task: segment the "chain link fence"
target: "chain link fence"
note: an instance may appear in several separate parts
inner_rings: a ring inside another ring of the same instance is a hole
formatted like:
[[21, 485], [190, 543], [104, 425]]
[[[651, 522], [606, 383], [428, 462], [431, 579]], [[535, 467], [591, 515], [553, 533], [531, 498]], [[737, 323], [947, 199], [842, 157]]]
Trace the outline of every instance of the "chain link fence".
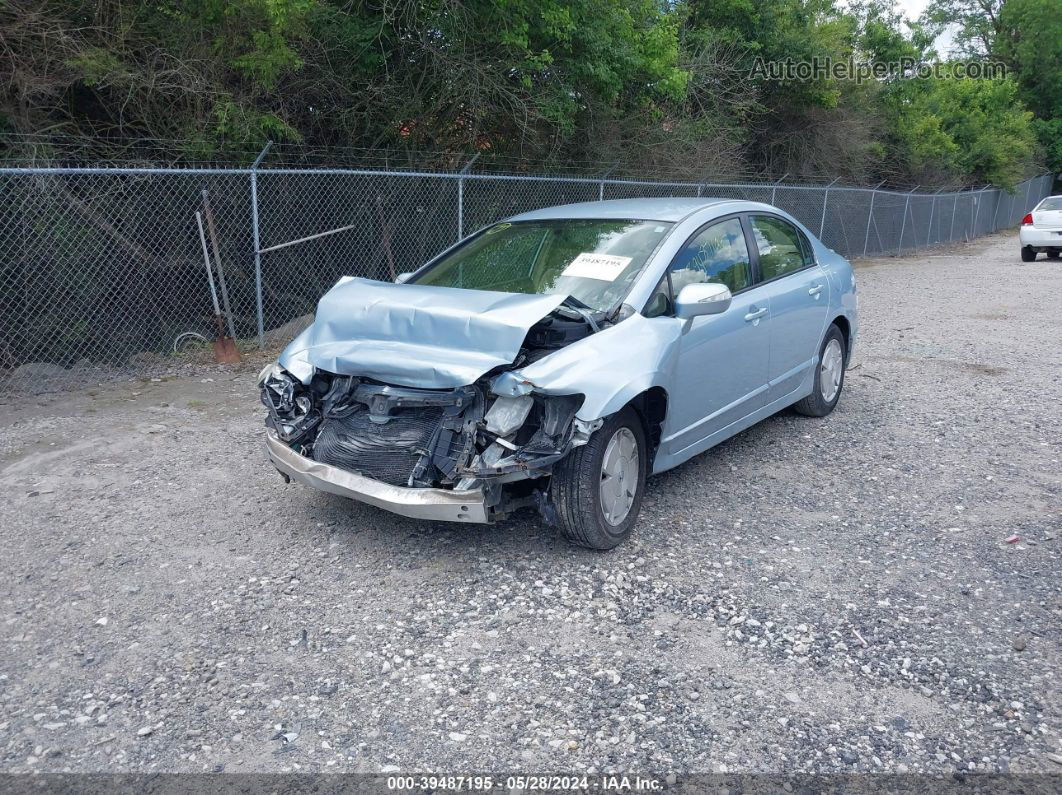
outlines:
[[573, 202], [634, 197], [711, 196], [768, 202], [792, 213], [830, 247], [847, 256], [895, 254], [950, 241], [965, 240], [1018, 224], [1023, 215], [1052, 189], [1052, 175], [1029, 179], [1011, 193], [995, 188], [934, 193], [784, 184], [718, 184], [582, 177], [551, 177], [478, 173], [252, 167], [243, 169], [65, 168], [0, 168], [0, 389], [14, 389], [41, 377], [113, 368], [124, 373], [174, 353], [174, 342], [189, 332], [213, 339], [213, 312], [196, 217], [206, 191], [212, 209], [236, 334], [244, 345], [280, 344], [290, 322], [313, 311], [319, 297], [344, 274], [390, 280], [487, 224], [529, 209]]

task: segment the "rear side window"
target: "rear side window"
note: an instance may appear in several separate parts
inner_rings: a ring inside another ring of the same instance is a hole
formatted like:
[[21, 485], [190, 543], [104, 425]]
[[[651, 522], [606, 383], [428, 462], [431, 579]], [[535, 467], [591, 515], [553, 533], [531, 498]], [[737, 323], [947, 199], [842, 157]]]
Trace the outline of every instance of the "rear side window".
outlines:
[[802, 269], [810, 263], [808, 250], [802, 242], [800, 233], [793, 225], [779, 218], [767, 216], [750, 216], [754, 237], [758, 246], [760, 269], [763, 281], [768, 281]]
[[676, 255], [671, 266], [672, 285], [676, 296], [686, 284], [712, 282], [724, 284], [734, 293], [751, 286], [750, 258], [740, 220], [733, 218], [712, 225], [697, 233]]

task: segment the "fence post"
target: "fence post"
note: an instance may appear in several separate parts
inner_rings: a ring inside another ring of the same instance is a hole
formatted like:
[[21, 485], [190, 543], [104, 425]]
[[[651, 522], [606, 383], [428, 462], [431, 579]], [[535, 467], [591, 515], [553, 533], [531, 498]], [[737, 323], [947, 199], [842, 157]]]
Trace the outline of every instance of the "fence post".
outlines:
[[830, 187], [838, 181], [840, 178], [839, 176], [826, 186], [825, 191], [821, 218], [820, 223], [820, 228], [818, 236], [821, 242], [823, 234], [825, 218]]
[[464, 185], [465, 181], [464, 177], [478, 158], [480, 153], [476, 152], [472, 157], [459, 172], [458, 185], [457, 229], [457, 242], [463, 239], [463, 215], [464, 193]]
[[1024, 206], [1022, 210], [1022, 216], [1029, 212], [1029, 195], [1032, 181], [1031, 177], [1030, 179], [1026, 181], [1027, 190], [1026, 191], [1026, 200]]
[[[929, 234], [932, 234], [932, 226], [935, 213], [935, 207], [938, 195], [944, 188], [940, 188], [934, 192], [931, 207], [931, 213], [929, 221]], [[927, 246], [929, 242], [929, 236], [927, 233]], [[940, 242], [938, 240], [934, 242]]]
[[257, 324], [258, 345], [261, 350], [265, 348], [264, 329], [263, 285], [261, 262], [257, 189], [257, 169], [272, 145], [272, 141], [268, 141], [252, 165], [250, 174], [251, 182], [252, 230], [255, 255], [256, 318]]
[[916, 185], [913, 189], [906, 194], [905, 201], [905, 206], [902, 221], [900, 233], [898, 241], [897, 256], [899, 256], [902, 250], [902, 240], [905, 229], [909, 206], [910, 196], [921, 185]]
[[998, 230], [998, 216], [999, 208], [1002, 203], [1003, 197], [1003, 193], [1001, 189], [997, 188], [993, 191], [996, 196], [996, 202], [993, 214], [992, 229], [993, 232]]
[[872, 193], [871, 201], [868, 213], [868, 217], [866, 227], [864, 247], [863, 256], [865, 257], [868, 249], [869, 233], [873, 216], [874, 207], [877, 190], [885, 183], [884, 179], [871, 189]]
[[787, 172], [775, 182], [772, 187], [771, 200], [770, 204], [777, 207], [776, 200], [776, 190], [778, 185], [788, 176], [788, 172]]
[[949, 236], [949, 242], [953, 242], [954, 238], [954, 226], [955, 216], [957, 205], [958, 192], [953, 194], [953, 210], [950, 229]]
[[[603, 197], [605, 182], [606, 178], [619, 166], [619, 161], [616, 161], [604, 172], [600, 178], [599, 187], [599, 201], [603, 201]], [[700, 184], [698, 187], [698, 196], [700, 196]]]
[[980, 204], [982, 203], [984, 191], [990, 186], [986, 184], [979, 193], [976, 205], [976, 211], [974, 215], [973, 227], [972, 232], [973, 236], [977, 237], [977, 221], [979, 216]]

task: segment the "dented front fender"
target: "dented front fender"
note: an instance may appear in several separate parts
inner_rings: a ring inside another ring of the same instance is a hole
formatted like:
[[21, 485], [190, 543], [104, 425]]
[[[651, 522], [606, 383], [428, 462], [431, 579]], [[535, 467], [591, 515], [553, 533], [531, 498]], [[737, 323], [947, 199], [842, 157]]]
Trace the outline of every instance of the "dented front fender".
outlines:
[[647, 318], [639, 314], [634, 314], [624, 321], [574, 343], [521, 369], [501, 374], [492, 381], [491, 388], [495, 394], [516, 397], [534, 392], [545, 395], [583, 394], [584, 400], [576, 416], [581, 420], [590, 421], [605, 417], [617, 411], [638, 395], [655, 386], [665, 386], [670, 383], [675, 349], [682, 333], [683, 321], [669, 317]]

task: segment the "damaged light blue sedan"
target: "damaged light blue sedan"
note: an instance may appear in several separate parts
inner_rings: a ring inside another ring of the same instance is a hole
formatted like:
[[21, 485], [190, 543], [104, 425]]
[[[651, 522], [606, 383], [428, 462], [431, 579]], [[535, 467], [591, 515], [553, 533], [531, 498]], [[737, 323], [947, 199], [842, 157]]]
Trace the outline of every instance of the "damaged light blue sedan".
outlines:
[[839, 400], [857, 329], [857, 305], [852, 267], [791, 216], [767, 204], [716, 199], [642, 199], [585, 203], [539, 210], [484, 228], [393, 284], [346, 277], [320, 299], [316, 319], [260, 377], [262, 399], [268, 410], [266, 445], [272, 462], [285, 478], [418, 519], [487, 523], [523, 508], [535, 507], [573, 543], [597, 549], [611, 549], [632, 533], [650, 474], [670, 469], [789, 405], [802, 414], [823, 418]]

